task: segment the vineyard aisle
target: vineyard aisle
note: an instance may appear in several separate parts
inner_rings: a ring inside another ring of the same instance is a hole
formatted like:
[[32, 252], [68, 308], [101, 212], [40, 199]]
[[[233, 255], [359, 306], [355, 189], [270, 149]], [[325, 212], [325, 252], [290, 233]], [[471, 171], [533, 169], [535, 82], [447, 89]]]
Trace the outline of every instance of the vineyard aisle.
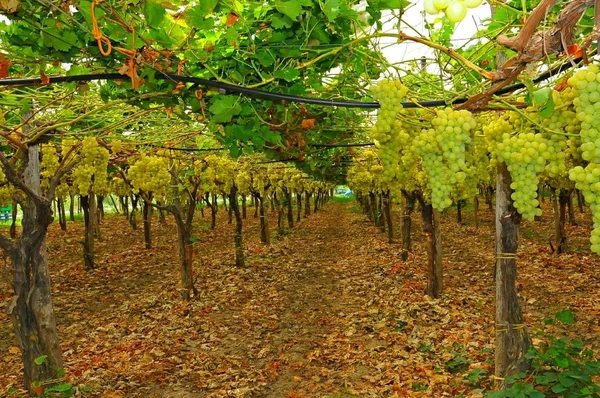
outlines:
[[[198, 227], [197, 259], [202, 262], [196, 283], [201, 295], [191, 302], [183, 302], [178, 295], [174, 226], [170, 219], [163, 226], [154, 218], [154, 248], [145, 250], [142, 231], [133, 231], [121, 216], [109, 216], [103, 225], [103, 238], [97, 244], [100, 268], [86, 272], [82, 269], [77, 240], [83, 227], [75, 222], [66, 234], [53, 225], [48, 239], [60, 339], [69, 381], [91, 387], [93, 396], [216, 397], [353, 397], [470, 395], [475, 388], [490, 386], [485, 372], [493, 371], [493, 293], [491, 279], [492, 212], [480, 212], [481, 229], [475, 230], [467, 213], [466, 226], [457, 225], [450, 216], [443, 217], [442, 231], [449, 238], [444, 241], [445, 293], [441, 300], [430, 300], [423, 295], [426, 259], [421, 228], [416, 216], [413, 230], [414, 253], [402, 264], [398, 244], [388, 245], [386, 238], [351, 204], [330, 203], [268, 246], [260, 244], [258, 220], [249, 212], [244, 231], [248, 251], [247, 268], [234, 267], [233, 225], [228, 225], [226, 211], [219, 211], [216, 231]], [[578, 317], [578, 337], [598, 335], [593, 312], [598, 300], [598, 279], [591, 278], [593, 264], [576, 255], [558, 261], [543, 253], [545, 244], [524, 238], [527, 255], [538, 254], [540, 262], [528, 261], [521, 281], [526, 321], [538, 330], [544, 318], [569, 303]], [[20, 355], [6, 314], [0, 315], [0, 386], [21, 386]], [[534, 267], [548, 265], [557, 283], [535, 288], [544, 274]], [[564, 278], [569, 278], [572, 286], [561, 296], [552, 300]], [[585, 245], [584, 228], [570, 232]], [[209, 225], [209, 215], [197, 218], [198, 225]], [[482, 369], [477, 378], [469, 377], [473, 369]], [[589, 340], [597, 350], [599, 341]], [[460, 243], [469, 236], [469, 246]]]

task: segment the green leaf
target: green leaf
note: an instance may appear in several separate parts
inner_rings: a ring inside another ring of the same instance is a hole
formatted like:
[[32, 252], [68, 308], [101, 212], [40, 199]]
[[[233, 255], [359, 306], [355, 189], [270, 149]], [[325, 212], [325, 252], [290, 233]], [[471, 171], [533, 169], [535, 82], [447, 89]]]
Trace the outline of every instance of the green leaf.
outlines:
[[556, 314], [556, 318], [563, 323], [568, 324], [572, 324], [575, 322], [573, 313], [568, 310], [564, 310]]
[[293, 68], [287, 68], [283, 69], [280, 69], [274, 72], [273, 75], [278, 78], [283, 79], [289, 82], [290, 82], [300, 76], [300, 72], [297, 69]]
[[[211, 14], [218, 3], [218, 0], [203, 0], [193, 7], [189, 9], [186, 13], [186, 19], [189, 24], [194, 27], [198, 28], [205, 24], [205, 19]], [[210, 20], [210, 21], [212, 25], [212, 20]]]
[[560, 374], [558, 377], [560, 384], [568, 388], [573, 386], [575, 383], [575, 379], [572, 378], [565, 374]]
[[567, 390], [567, 388], [561, 384], [555, 384], [551, 389], [551, 391], [558, 394], [559, 393], [563, 392]]
[[569, 362], [567, 358], [563, 357], [557, 357], [556, 359], [555, 357], [555, 362], [559, 367], [566, 368], [569, 366]]
[[239, 114], [243, 107], [239, 103], [239, 98], [234, 96], [220, 96], [216, 99], [215, 99], [209, 109], [209, 111], [213, 114], [212, 121], [216, 123], [226, 123], [231, 121], [233, 117]]
[[406, 0], [369, 0], [368, 5], [378, 10], [402, 9], [411, 4]]
[[34, 359], [34, 363], [38, 365], [42, 365], [46, 360], [48, 357], [47, 355], [43, 355]]
[[256, 52], [255, 56], [261, 65], [265, 67], [269, 67], [273, 65], [275, 61], [275, 59], [271, 53], [267, 50], [260, 50]]
[[302, 6], [310, 6], [313, 2], [309, 0], [290, 0], [288, 1], [275, 1], [275, 7], [278, 11], [287, 16], [295, 21], [302, 12]]
[[274, 13], [268, 18], [271, 22], [271, 26], [276, 29], [288, 28], [292, 27], [294, 21], [287, 16], [278, 13]]
[[52, 390], [57, 392], [61, 392], [70, 391], [72, 388], [72, 384], [68, 384], [60, 384], [52, 387]]
[[340, 8], [341, 2], [340, 0], [326, 0], [324, 4], [322, 5], [322, 9], [324, 13], [330, 22], [334, 22], [335, 18], [336, 19], [340, 12]]
[[158, 28], [162, 22], [166, 14], [165, 8], [151, 0], [146, 0], [144, 10], [144, 14], [147, 22], [150, 27], [154, 28]]

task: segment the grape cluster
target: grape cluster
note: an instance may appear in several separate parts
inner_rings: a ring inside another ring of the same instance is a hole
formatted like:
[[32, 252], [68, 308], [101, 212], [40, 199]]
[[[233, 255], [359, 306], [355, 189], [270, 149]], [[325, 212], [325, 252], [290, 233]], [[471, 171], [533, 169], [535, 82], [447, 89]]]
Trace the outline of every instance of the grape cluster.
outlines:
[[[99, 193], [108, 192], [108, 174], [107, 170], [108, 166], [109, 154], [108, 150], [100, 146], [95, 138], [91, 137], [85, 137], [82, 142], [82, 146], [78, 164], [74, 167], [72, 172], [73, 182], [73, 186], [80, 195], [87, 195], [92, 191]], [[63, 151], [65, 147], [65, 143], [63, 140]]]
[[573, 100], [577, 119], [581, 122], [581, 155], [584, 160], [596, 163], [600, 163], [600, 119], [598, 116], [600, 113], [600, 68], [596, 65], [590, 65], [586, 68], [580, 70], [572, 77], [567, 81], [573, 89], [575, 96]]
[[511, 188], [513, 192], [511, 196], [514, 202], [514, 206], [523, 217], [528, 220], [533, 220], [535, 216], [541, 215], [541, 210], [538, 206], [537, 191], [539, 180], [538, 175], [544, 171], [547, 159], [551, 157], [551, 149], [548, 145], [548, 140], [541, 134], [536, 134], [530, 129], [513, 135], [507, 132], [503, 134], [502, 141], [497, 144], [495, 150], [498, 161], [506, 164], [512, 179]]
[[577, 166], [570, 170], [569, 175], [570, 179], [575, 182], [576, 188], [581, 190], [584, 196], [586, 203], [588, 203], [593, 213], [593, 223], [594, 227], [592, 231], [591, 240], [591, 250], [600, 255], [600, 164], [594, 163], [590, 163], [584, 168], [581, 166]]
[[5, 207], [12, 203], [13, 197], [15, 190], [13, 186], [7, 182], [6, 176], [2, 168], [0, 168], [0, 206]]
[[461, 21], [465, 18], [468, 8], [475, 8], [482, 4], [482, 0], [424, 0], [424, 8], [427, 13], [432, 15], [436, 15], [442, 12], [444, 12], [448, 19], [452, 22], [456, 23]]
[[164, 198], [170, 185], [171, 177], [169, 170], [169, 162], [167, 158], [156, 156], [148, 156], [143, 153], [135, 163], [131, 165], [128, 171], [128, 177], [133, 187], [133, 191], [137, 193], [141, 190], [149, 194], [153, 194], [156, 199], [160, 201]]
[[468, 165], [465, 157], [466, 147], [472, 142], [471, 133], [477, 127], [477, 123], [470, 112], [465, 110], [456, 111], [450, 108], [437, 111], [436, 117], [432, 119], [433, 128], [424, 131], [414, 140], [413, 144], [418, 154], [422, 159], [422, 166], [427, 174], [427, 185], [431, 192], [431, 204], [437, 210], [441, 211], [448, 207], [452, 204], [451, 192], [456, 187], [464, 184], [468, 176], [473, 174], [472, 166]]
[[377, 120], [371, 131], [371, 138], [375, 141], [376, 145], [379, 150], [379, 158], [384, 168], [382, 178], [389, 182], [401, 175], [399, 167], [401, 160], [402, 149], [408, 146], [410, 136], [405, 130], [401, 121], [397, 120], [397, 117], [403, 108], [401, 102], [409, 90], [398, 80], [383, 80], [371, 87], [374, 99], [378, 101], [380, 105], [377, 115]]

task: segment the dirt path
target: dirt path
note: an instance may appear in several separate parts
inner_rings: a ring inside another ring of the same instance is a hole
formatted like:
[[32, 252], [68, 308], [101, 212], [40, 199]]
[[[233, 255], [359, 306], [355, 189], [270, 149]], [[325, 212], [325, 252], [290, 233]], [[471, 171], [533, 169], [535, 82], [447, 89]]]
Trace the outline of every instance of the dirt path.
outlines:
[[[197, 218], [197, 284], [201, 295], [191, 303], [181, 302], [177, 288], [178, 276], [173, 224], [154, 224], [154, 248], [145, 251], [141, 231], [132, 231], [124, 219], [117, 217], [106, 220], [103, 239], [98, 242], [98, 270], [82, 272], [77, 240], [82, 236], [81, 223], [70, 224], [67, 234], [51, 227], [49, 246], [58, 325], [67, 371], [72, 383], [90, 386], [95, 397], [326, 397], [455, 396], [489, 384], [485, 374], [493, 368], [493, 292], [490, 274], [493, 266], [493, 213], [482, 211], [478, 230], [466, 212], [466, 225], [457, 225], [450, 213], [442, 221], [446, 294], [439, 300], [428, 300], [423, 294], [426, 261], [420, 224], [415, 213], [413, 254], [406, 263], [399, 262], [400, 250], [397, 244], [388, 244], [384, 235], [350, 204], [328, 203], [324, 209], [297, 224], [287, 235], [274, 238], [270, 247], [260, 244], [258, 222], [249, 209], [244, 231], [248, 267], [233, 267], [233, 230], [223, 209], [219, 210], [217, 231], [207, 229], [211, 217]], [[572, 307], [583, 322], [567, 331], [597, 345], [598, 279], [594, 277], [598, 261], [581, 253], [560, 257], [547, 257], [543, 243], [523, 236], [519, 280], [526, 321], [535, 331], [546, 327], [542, 319], [553, 316], [557, 309]], [[0, 386], [20, 385], [20, 361], [7, 317], [0, 314]], [[10, 289], [5, 277], [0, 281], [0, 301], [7, 299]], [[575, 247], [579, 247], [585, 227], [571, 230]], [[523, 229], [541, 226], [542, 236], [551, 222], [524, 225]], [[482, 377], [468, 378], [472, 369], [482, 370]], [[561, 284], [567, 277], [572, 287]]]

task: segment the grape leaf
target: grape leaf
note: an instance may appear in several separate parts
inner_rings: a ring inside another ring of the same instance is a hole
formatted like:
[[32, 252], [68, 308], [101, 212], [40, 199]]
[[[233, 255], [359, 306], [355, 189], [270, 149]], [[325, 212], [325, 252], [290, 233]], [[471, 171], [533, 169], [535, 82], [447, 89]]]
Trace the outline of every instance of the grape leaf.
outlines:
[[330, 22], [333, 22], [340, 12], [340, 0], [326, 0], [324, 4], [322, 5], [322, 9], [324, 13]]
[[145, 17], [147, 22], [150, 27], [154, 28], [158, 28], [163, 20], [166, 14], [165, 8], [158, 4], [157, 4], [150, 0], [146, 0], [144, 10]]
[[280, 69], [274, 72], [273, 75], [278, 78], [283, 79], [289, 82], [290, 82], [296, 78], [299, 77], [300, 73], [297, 69], [291, 68], [287, 68], [285, 69]]
[[296, 20], [299, 15], [301, 14], [303, 6], [310, 6], [313, 1], [307, 0], [291, 0], [287, 1], [279, 1], [275, 3], [275, 7], [278, 11], [287, 16], [293, 20]]
[[564, 311], [559, 312], [556, 314], [556, 318], [563, 323], [568, 324], [572, 324], [575, 322], [573, 313], [571, 311], [567, 310], [562, 310]]
[[241, 112], [242, 108], [238, 102], [240, 98], [233, 96], [220, 96], [216, 99], [215, 99], [209, 109], [209, 111], [213, 114], [212, 121], [216, 123], [226, 123], [231, 121], [233, 117], [237, 115]]

